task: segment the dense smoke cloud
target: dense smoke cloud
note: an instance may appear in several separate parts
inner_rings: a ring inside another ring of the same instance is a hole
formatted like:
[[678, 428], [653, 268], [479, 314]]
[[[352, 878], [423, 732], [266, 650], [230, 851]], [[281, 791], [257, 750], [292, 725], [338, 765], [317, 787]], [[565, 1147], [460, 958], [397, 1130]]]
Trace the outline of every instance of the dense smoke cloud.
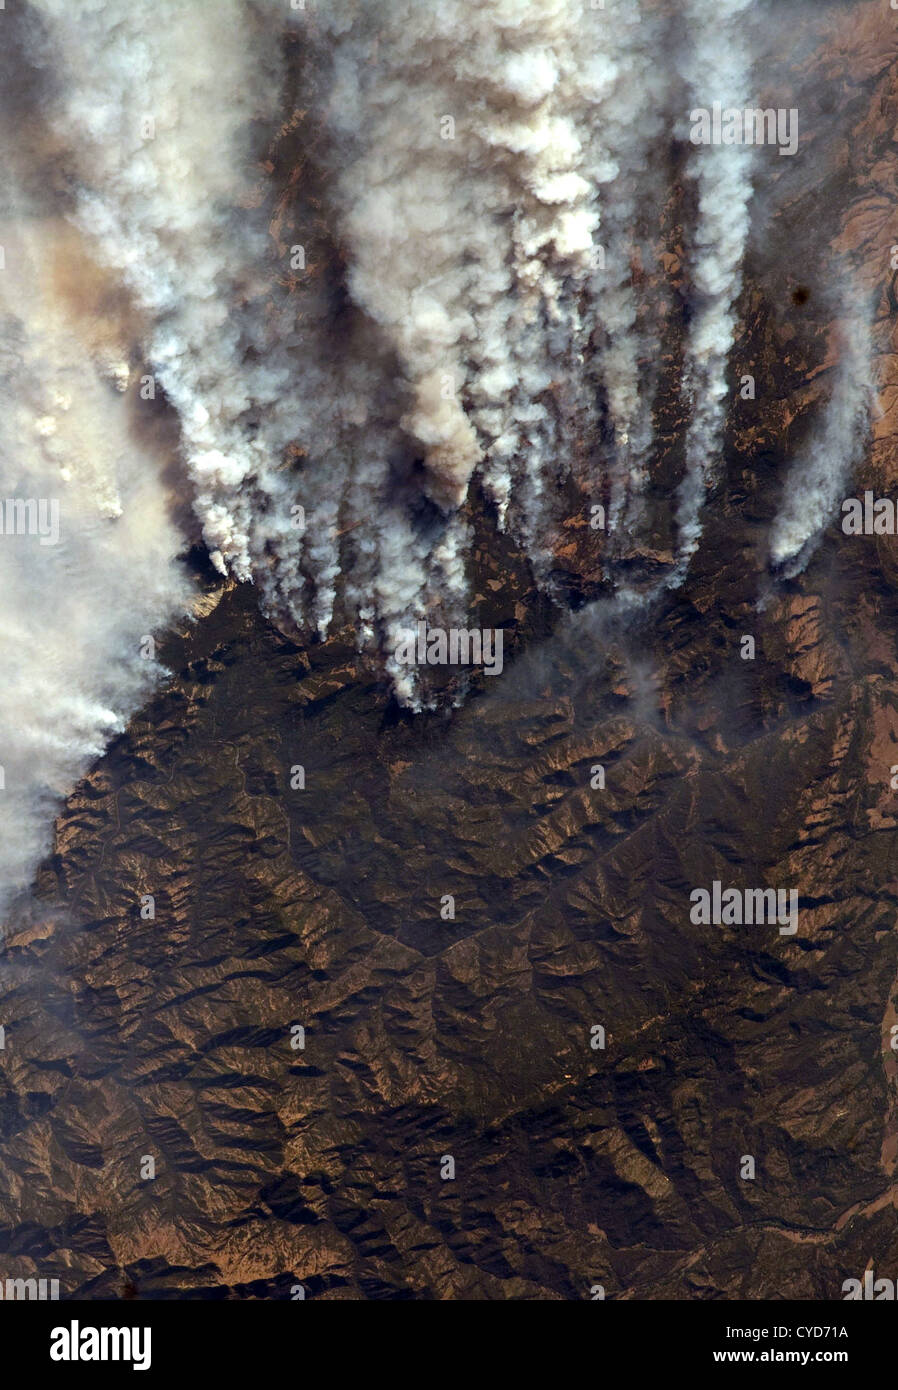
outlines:
[[[373, 3], [335, 9], [320, 60], [334, 65], [328, 113], [340, 162], [335, 172], [341, 227], [351, 249], [349, 287], [354, 299], [386, 333], [411, 400], [400, 424], [424, 457], [427, 491], [442, 508], [463, 504], [472, 472], [478, 464], [503, 524], [510, 510], [517, 534], [535, 546], [546, 525], [533, 508], [544, 504], [547, 484], [570, 457], [574, 437], [596, 433], [600, 380], [592, 361], [598, 355], [614, 428], [625, 445], [637, 410], [638, 381], [629, 257], [635, 196], [634, 170], [645, 166], [660, 123], [651, 58], [657, 34], [634, 3], [608, 12], [572, 6], [565, 0], [493, 0], [475, 6], [455, 0], [426, 12], [415, 5]], [[618, 237], [613, 248], [603, 245], [606, 195], [613, 184]]]
[[[650, 355], [632, 275], [640, 198], [661, 199], [664, 174], [657, 152], [681, 89], [656, 64], [666, 27], [655, 6], [573, 7], [565, 0], [454, 0], [433, 10], [413, 0], [360, 0], [293, 15], [325, 95], [318, 116], [332, 238], [346, 258], [346, 285], [353, 309], [342, 353], [335, 349], [327, 289], [300, 265], [289, 294], [278, 276], [251, 181], [253, 123], [273, 124], [278, 108], [283, 8], [229, 3], [212, 12], [163, 3], [142, 14], [122, 0], [96, 5], [37, 0], [60, 77], [54, 123], [69, 139], [81, 186], [78, 217], [153, 321], [146, 357], [180, 416], [198, 514], [215, 564], [259, 584], [267, 606], [325, 634], [332, 619], [344, 557], [341, 534], [352, 536], [345, 595], [362, 643], [391, 651], [402, 625], [427, 606], [464, 617], [469, 527], [461, 515], [474, 472], [541, 578], [549, 567], [560, 521], [557, 482], [574, 464], [581, 485], [610, 494], [612, 529], [644, 485], [651, 430], [651, 392], [640, 381], [640, 361]], [[678, 501], [682, 571], [698, 541], [701, 500], [720, 441], [726, 364], [747, 225], [751, 165], [746, 152], [717, 148], [694, 153], [699, 215], [692, 269], [697, 303], [683, 382], [695, 412], [687, 440], [687, 474]], [[706, 97], [711, 72], [718, 97], [743, 101], [748, 82], [743, 0], [691, 0], [681, 50], [688, 97]], [[401, 699], [416, 700], [407, 673], [395, 672]]]
[[39, 858], [50, 848], [56, 806], [153, 689], [161, 671], [146, 638], [188, 606], [190, 589], [175, 560], [184, 543], [167, 512], [162, 460], [147, 443], [137, 444], [130, 426], [129, 368], [110, 340], [81, 331], [77, 303], [60, 293], [60, 273], [90, 274], [91, 267], [69, 230], [10, 202], [7, 182], [2, 230], [5, 268], [0, 276], [0, 461], [3, 475], [0, 547], [0, 642], [4, 671], [0, 692], [2, 788], [0, 795], [0, 908], [29, 883]]
[[[60, 185], [35, 214], [22, 164], [9, 169], [8, 266], [2, 285], [5, 326], [4, 497], [60, 497], [63, 531], [55, 549], [30, 537], [0, 538], [9, 649], [24, 650], [27, 631], [42, 634], [19, 663], [7, 697], [6, 812], [12, 815], [0, 876], [21, 885], [47, 845], [52, 807], [153, 687], [154, 665], [138, 655], [138, 640], [190, 606], [175, 560], [184, 543], [167, 516], [165, 465], [148, 431], [135, 435], [138, 380], [149, 379], [178, 421], [182, 503], [190, 502], [215, 567], [256, 585], [264, 609], [307, 636], [344, 622], [383, 663], [399, 701], [418, 709], [429, 700], [414, 669], [395, 662], [396, 643], [420, 617], [470, 621], [469, 563], [477, 497], [485, 497], [489, 523], [511, 534], [546, 587], [572, 495], [609, 503], [608, 555], [629, 527], [638, 532], [648, 474], [659, 328], [671, 300], [652, 261], [671, 178], [670, 151], [691, 105], [744, 104], [753, 91], [748, 0], [692, 0], [675, 14], [656, 0], [622, 0], [603, 9], [564, 0], [340, 0], [294, 12], [281, 0], [154, 0], [32, 0], [16, 32], [17, 58], [42, 93], [31, 121], [52, 148]], [[671, 501], [680, 546], [669, 583], [681, 582], [699, 541], [706, 488], [719, 475], [727, 370], [749, 220], [753, 162], [748, 148], [690, 148], [686, 165], [696, 207], [685, 229], [690, 318], [684, 348], [686, 479]], [[289, 238], [277, 231], [285, 203], [270, 150], [295, 121], [310, 135], [301, 175], [290, 187]], [[63, 312], [51, 266], [63, 245], [93, 270], [80, 315]], [[774, 553], [790, 556], [797, 526], [820, 527], [833, 490], [821, 476], [813, 520], [793, 518], [788, 501], [774, 535]], [[841, 450], [843, 418], [857, 419], [852, 348], [828, 418], [827, 437]], [[124, 325], [97, 342], [94, 286], [104, 282], [124, 296]], [[296, 54], [315, 80], [286, 100]], [[27, 690], [40, 690], [40, 713], [24, 718]], [[15, 111], [4, 119], [7, 149], [15, 144]]]
[[[332, 619], [342, 561], [340, 534], [350, 534], [352, 555], [344, 593], [362, 643], [390, 651], [408, 618], [435, 604], [464, 617], [469, 526], [461, 515], [473, 471], [540, 573], [548, 564], [557, 528], [557, 481], [578, 449], [596, 451], [603, 395], [617, 455], [646, 448], [650, 431], [638, 384], [637, 312], [628, 268], [640, 168], [649, 167], [663, 117], [660, 80], [653, 75], [659, 28], [633, 3], [614, 14], [553, 0], [492, 0], [485, 4], [346, 3], [293, 16], [328, 94], [320, 114], [333, 238], [347, 256], [346, 284], [354, 311], [344, 344], [334, 345], [327, 288], [301, 262], [288, 294], [275, 266], [250, 183], [252, 122], [273, 123], [281, 84], [278, 44], [285, 18], [281, 5], [193, 8], [164, 3], [142, 14], [123, 0], [96, 5], [39, 0], [44, 43], [59, 76], [53, 124], [69, 145], [80, 185], [77, 219], [127, 285], [153, 325], [144, 345], [149, 364], [181, 418], [185, 456], [206, 541], [216, 565], [258, 583], [267, 606], [325, 634]], [[601, 245], [602, 197], [612, 185], [622, 191], [609, 223], [614, 245]], [[620, 463], [593, 464], [593, 487], [614, 473], [620, 506], [626, 484]], [[415, 702], [410, 675], [394, 669], [399, 697]]]

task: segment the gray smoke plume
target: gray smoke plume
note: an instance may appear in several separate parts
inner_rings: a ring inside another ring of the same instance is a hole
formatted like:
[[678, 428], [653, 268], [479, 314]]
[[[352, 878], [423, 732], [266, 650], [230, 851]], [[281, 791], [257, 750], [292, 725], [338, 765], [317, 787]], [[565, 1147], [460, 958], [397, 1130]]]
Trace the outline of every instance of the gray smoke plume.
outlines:
[[[677, 498], [679, 553], [674, 582], [682, 582], [702, 533], [701, 510], [708, 487], [718, 474], [727, 391], [726, 370], [735, 327], [735, 302], [741, 289], [743, 257], [749, 230], [749, 207], [752, 191], [752, 150], [719, 145], [699, 148], [692, 158], [692, 174], [697, 183], [698, 219], [692, 254], [692, 274], [697, 301], [684, 366], [683, 391], [693, 410], [686, 438], [686, 473]], [[688, 0], [687, 13], [692, 39], [683, 68], [693, 107], [708, 110], [716, 100], [726, 107], [743, 109], [747, 104], [751, 78], [746, 13], [752, 0]]]
[[[348, 0], [294, 16], [327, 96], [319, 113], [333, 239], [344, 250], [351, 307], [344, 353], [334, 351], [331, 297], [302, 261], [294, 277], [277, 276], [250, 178], [253, 122], [273, 124], [278, 108], [283, 7], [230, 1], [214, 10], [164, 1], [143, 13], [124, 0], [36, 0], [59, 79], [54, 127], [69, 146], [80, 186], [77, 217], [152, 324], [144, 344], [148, 363], [181, 419], [185, 461], [196, 490], [195, 504], [214, 564], [259, 584], [266, 607], [325, 634], [332, 619], [348, 533], [353, 557], [343, 590], [362, 644], [390, 651], [407, 621], [435, 603], [460, 618], [467, 607], [468, 526], [462, 515], [473, 471], [539, 572], [548, 562], [557, 528], [557, 480], [598, 431], [600, 389], [604, 393], [618, 456], [645, 447], [649, 433], [638, 387], [638, 337], [627, 250], [639, 182], [661, 124], [660, 79], [652, 75], [658, 27], [633, 4], [613, 15], [557, 0], [486, 0], [478, 5]], [[616, 182], [624, 195], [609, 222], [615, 240], [606, 265], [600, 237], [603, 193]], [[393, 669], [401, 699], [416, 701], [408, 673]], [[608, 461], [623, 494], [622, 464]], [[653, 115], [636, 120], [646, 100]]]
[[[621, 0], [604, 8], [558, 0], [335, 0], [294, 11], [282, 0], [34, 0], [17, 13], [16, 55], [40, 94], [26, 124], [57, 175], [37, 206], [24, 161], [11, 164], [5, 280], [4, 496], [60, 500], [60, 545], [1, 535], [0, 572], [14, 601], [5, 620], [11, 651], [39, 632], [9, 688], [5, 807], [11, 812], [0, 876], [22, 885], [47, 845], [53, 806], [152, 688], [160, 672], [139, 655], [139, 639], [191, 607], [189, 588], [175, 561], [185, 544], [167, 515], [170, 460], [147, 426], [142, 383], [159, 392], [178, 424], [181, 505], [191, 504], [215, 567], [257, 587], [264, 610], [306, 636], [341, 625], [383, 663], [399, 701], [419, 709], [430, 699], [414, 669], [395, 660], [396, 643], [419, 618], [470, 622], [469, 558], [474, 525], [506, 529], [529, 558], [537, 583], [547, 586], [572, 495], [609, 502], [610, 546], [639, 523], [652, 437], [654, 362], [667, 295], [640, 288], [659, 239], [659, 210], [670, 192], [669, 147], [685, 103], [744, 105], [750, 76], [747, 0], [689, 0], [685, 15], [658, 0]], [[682, 386], [692, 410], [686, 441], [686, 477], [674, 503], [681, 541], [673, 583], [682, 580], [698, 541], [705, 490], [715, 476], [751, 189], [751, 153], [716, 146], [691, 152], [698, 225], [686, 229], [693, 310]], [[303, 132], [299, 170], [279, 168], [277, 152], [294, 129]], [[5, 148], [17, 149], [16, 111], [4, 118]], [[789, 546], [787, 505], [774, 546]], [[61, 294], [59, 263], [78, 266]]]
[[50, 848], [57, 805], [152, 691], [161, 674], [148, 638], [189, 606], [189, 584], [175, 562], [184, 540], [167, 514], [164, 461], [148, 440], [137, 441], [131, 428], [127, 339], [94, 315], [104, 282], [70, 227], [11, 197], [13, 180], [7, 166], [0, 237], [4, 262], [0, 278], [0, 593], [0, 645], [5, 673], [0, 688], [0, 911], [5, 913], [14, 894], [28, 886], [41, 856]]
[[[554, 481], [569, 465], [576, 438], [596, 436], [599, 363], [614, 429], [625, 447], [637, 411], [638, 378], [634, 307], [625, 234], [632, 231], [636, 170], [645, 165], [661, 117], [635, 118], [656, 108], [650, 56], [656, 31], [634, 3], [607, 13], [554, 0], [509, 0], [471, 5], [453, 1], [423, 13], [421, 5], [372, 2], [338, 6], [308, 32], [332, 73], [327, 116], [333, 139], [337, 214], [350, 253], [349, 288], [354, 300], [381, 328], [398, 364], [397, 389], [409, 400], [399, 425], [424, 459], [426, 493], [447, 512], [464, 504], [472, 472], [479, 467], [488, 496], [537, 564], [551, 543]], [[616, 243], [608, 260], [602, 240], [603, 196], [612, 183], [627, 193], [617, 204]]]
[[[871, 325], [868, 318], [855, 307], [847, 308], [837, 326], [838, 360], [834, 370], [830, 398], [811, 437], [789, 469], [782, 504], [770, 531], [770, 561], [786, 577], [793, 577], [805, 568], [828, 527], [839, 515], [839, 506], [850, 486], [852, 475], [868, 440], [873, 404]], [[857, 288], [851, 297], [852, 307], [864, 301]]]

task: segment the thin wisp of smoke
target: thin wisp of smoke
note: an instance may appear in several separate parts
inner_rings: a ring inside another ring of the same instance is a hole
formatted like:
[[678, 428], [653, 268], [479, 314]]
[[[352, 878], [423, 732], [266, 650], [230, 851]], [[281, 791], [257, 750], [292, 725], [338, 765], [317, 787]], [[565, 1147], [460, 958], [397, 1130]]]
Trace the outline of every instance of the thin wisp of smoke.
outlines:
[[867, 441], [873, 410], [874, 390], [871, 380], [872, 347], [870, 321], [854, 306], [863, 303], [859, 293], [838, 321], [837, 343], [838, 355], [829, 399], [805, 447], [790, 466], [781, 508], [774, 521], [770, 536], [770, 563], [786, 578], [793, 578], [805, 568], [828, 527], [839, 512], [839, 503], [844, 498]]

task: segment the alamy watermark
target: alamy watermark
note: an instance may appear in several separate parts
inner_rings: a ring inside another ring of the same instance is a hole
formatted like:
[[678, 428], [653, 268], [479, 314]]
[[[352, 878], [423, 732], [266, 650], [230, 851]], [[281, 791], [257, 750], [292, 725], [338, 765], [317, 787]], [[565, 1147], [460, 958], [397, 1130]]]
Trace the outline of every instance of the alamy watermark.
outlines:
[[845, 1301], [865, 1300], [870, 1301], [896, 1301], [896, 1282], [888, 1278], [876, 1278], [872, 1269], [867, 1269], [864, 1274], [863, 1280], [853, 1278], [845, 1280], [841, 1286]]
[[68, 1326], [57, 1326], [50, 1331], [50, 1359], [58, 1362], [117, 1361], [130, 1362], [135, 1371], [149, 1370], [152, 1364], [151, 1345], [151, 1329], [147, 1327], [98, 1327], [80, 1324], [78, 1320], [72, 1320]]
[[0, 1301], [58, 1301], [60, 1282], [58, 1278], [0, 1278]]
[[4, 536], [38, 536], [40, 545], [53, 546], [59, 542], [59, 499], [8, 498], [0, 501], [0, 533]]
[[407, 631], [395, 647], [395, 661], [401, 665], [466, 665], [483, 666], [485, 675], [496, 676], [501, 674], [503, 667], [503, 629], [466, 629], [429, 627], [425, 620], [420, 620], [414, 632]]
[[841, 503], [843, 533], [850, 535], [896, 535], [896, 506], [892, 499], [887, 497], [875, 498], [872, 491], [868, 490], [863, 493], [863, 500], [854, 497], [846, 499]]
[[689, 139], [693, 145], [778, 145], [780, 156], [794, 156], [798, 148], [798, 110], [794, 108], [724, 108], [720, 102], [714, 102], [710, 108], [696, 108], [691, 111], [689, 118], [692, 123]]
[[779, 935], [795, 935], [798, 925], [798, 892], [794, 889], [723, 889], [720, 881], [714, 880], [710, 889], [696, 888], [690, 894], [690, 922], [699, 925], [742, 925], [779, 924]]

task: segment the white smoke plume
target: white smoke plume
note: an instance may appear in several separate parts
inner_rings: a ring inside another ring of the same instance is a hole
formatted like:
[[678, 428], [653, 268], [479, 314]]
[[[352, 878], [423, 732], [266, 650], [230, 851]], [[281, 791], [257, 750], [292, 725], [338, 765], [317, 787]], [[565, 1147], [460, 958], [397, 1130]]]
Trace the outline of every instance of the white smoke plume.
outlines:
[[463, 504], [473, 470], [480, 465], [487, 493], [537, 562], [548, 539], [553, 481], [569, 467], [577, 441], [596, 437], [598, 383], [588, 363], [594, 336], [614, 339], [599, 346], [611, 416], [625, 444], [638, 401], [634, 314], [623, 234], [608, 267], [601, 241], [602, 194], [609, 184], [645, 164], [659, 118], [634, 119], [654, 107], [649, 52], [654, 32], [635, 3], [609, 12], [572, 6], [565, 0], [493, 0], [475, 5], [454, 0], [437, 7], [374, 1], [334, 7], [317, 36], [321, 63], [333, 66], [328, 118], [338, 157], [336, 206], [350, 252], [349, 287], [354, 299], [382, 329], [396, 356], [400, 387], [410, 398], [400, 424], [424, 458], [427, 493], [447, 511]]
[[[3, 283], [7, 336], [4, 484], [9, 496], [61, 497], [64, 536], [55, 550], [1, 537], [0, 569], [11, 594], [30, 592], [4, 619], [10, 644], [23, 640], [21, 623], [47, 635], [46, 662], [11, 683], [10, 724], [29, 680], [51, 713], [30, 722], [6, 760], [7, 786], [29, 784], [15, 804], [20, 845], [0, 872], [19, 885], [47, 843], [50, 809], [154, 684], [153, 668], [137, 656], [134, 642], [190, 603], [174, 558], [184, 544], [167, 517], [163, 457], [133, 434], [136, 378], [150, 376], [178, 420], [181, 471], [212, 561], [221, 572], [256, 584], [265, 610], [308, 635], [342, 624], [383, 661], [399, 701], [419, 709], [430, 697], [390, 653], [420, 616], [469, 620], [472, 513], [481, 492], [546, 585], [571, 496], [608, 499], [613, 542], [638, 520], [651, 440], [652, 380], [663, 288], [644, 295], [636, 263], [652, 255], [669, 178], [668, 147], [685, 86], [690, 103], [745, 105], [750, 76], [745, 0], [687, 0], [686, 19], [659, 0], [627, 0], [602, 9], [561, 0], [339, 0], [293, 12], [283, 0], [33, 0], [21, 10], [21, 59], [42, 82], [39, 124], [61, 170], [53, 218], [35, 216], [23, 191], [8, 212], [21, 278]], [[746, 149], [704, 148], [690, 157], [699, 214], [688, 263], [695, 300], [682, 389], [693, 405], [686, 443], [686, 477], [676, 500], [679, 581], [699, 540], [701, 507], [721, 444], [726, 372], [748, 223], [752, 157]], [[95, 342], [96, 313], [64, 314], [48, 266], [59, 243], [128, 298], [127, 328]], [[276, 162], [282, 136], [302, 128], [301, 169], [284, 174]], [[59, 655], [66, 631], [84, 636], [66, 665]]]
[[[868, 440], [874, 397], [871, 375], [872, 348], [870, 320], [855, 309], [846, 310], [838, 325], [837, 340], [839, 356], [834, 372], [830, 397], [817, 427], [788, 472], [781, 506], [770, 531], [770, 562], [788, 579], [803, 571], [819, 544], [826, 529], [839, 514], [839, 505], [850, 487], [852, 475]], [[851, 302], [861, 302], [862, 296], [856, 291]]]
[[[36, 0], [59, 81], [54, 128], [69, 143], [80, 186], [78, 221], [131, 291], [152, 325], [145, 342], [147, 361], [180, 416], [185, 457], [206, 542], [217, 566], [259, 583], [266, 607], [325, 634], [333, 615], [342, 563], [341, 534], [349, 534], [352, 559], [344, 591], [362, 643], [391, 650], [405, 623], [436, 602], [461, 617], [467, 604], [467, 524], [460, 514], [474, 470], [540, 572], [550, 557], [558, 486], [578, 450], [596, 449], [599, 389], [604, 389], [618, 453], [649, 436], [639, 409], [637, 320], [626, 249], [639, 185], [663, 116], [652, 60], [658, 32], [634, 3], [612, 14], [555, 0], [453, 0], [434, 9], [418, 0], [349, 0], [294, 16], [329, 94], [320, 113], [334, 238], [347, 253], [347, 287], [355, 308], [343, 354], [335, 351], [331, 299], [322, 281], [298, 273], [289, 294], [277, 278], [251, 178], [253, 122], [273, 123], [278, 107], [284, 7], [227, 1], [213, 9], [165, 0], [143, 11], [124, 0]], [[616, 237], [607, 271], [601, 268], [601, 194], [616, 181], [625, 194], [610, 223]], [[401, 699], [414, 699], [407, 675], [394, 671]], [[413, 457], [423, 460], [422, 482], [411, 483]], [[424, 523], [415, 492], [433, 504]]]
[[225, 0], [213, 7], [169, 3], [135, 6], [123, 0], [34, 0], [44, 26], [34, 39], [35, 59], [52, 63], [59, 87], [54, 121], [61, 140], [67, 140], [80, 184], [77, 219], [111, 268], [120, 274], [152, 324], [146, 346], [149, 363], [181, 417], [185, 457], [197, 489], [196, 503], [213, 560], [223, 569], [223, 556], [238, 578], [251, 577], [249, 500], [240, 487], [272, 463], [267, 450], [256, 444], [247, 425], [247, 412], [276, 408], [290, 384], [277, 360], [256, 373], [235, 370], [258, 344], [243, 338], [249, 323], [236, 312], [242, 298], [252, 299], [265, 254], [265, 237], [248, 208], [235, 231], [237, 208], [250, 195], [248, 126], [263, 101], [263, 115], [274, 117], [278, 77], [265, 82], [265, 54], [239, 0]]
[[568, 351], [573, 287], [582, 284], [593, 267], [598, 214], [593, 186], [582, 175], [585, 153], [569, 108], [580, 76], [573, 59], [573, 36], [582, 41], [583, 16], [561, 0], [474, 5], [451, 2], [424, 12], [418, 5], [373, 3], [356, 7], [356, 23], [346, 28], [347, 5], [336, 8], [337, 43], [328, 38], [336, 76], [329, 112], [341, 148], [352, 151], [338, 175], [343, 226], [351, 248], [350, 291], [394, 346], [401, 382], [409, 387], [409, 405], [400, 423], [423, 455], [429, 495], [446, 510], [463, 503], [474, 467], [487, 455], [486, 483], [504, 513], [512, 486], [507, 463], [527, 450], [537, 479], [556, 435], [546, 395], [560, 373], [561, 355], [553, 351], [553, 334]]
[[[115, 343], [113, 333], [85, 332], [81, 312], [91, 313], [91, 266], [68, 227], [10, 199], [11, 176], [6, 168], [0, 280], [0, 594], [0, 649], [4, 674], [0, 689], [0, 912], [6, 912], [14, 895], [29, 885], [38, 862], [51, 845], [53, 821], [60, 802], [154, 688], [161, 671], [144, 639], [172, 621], [189, 604], [189, 586], [175, 559], [184, 541], [167, 514], [162, 458], [134, 439], [129, 418], [127, 343]], [[4, 122], [4, 143], [15, 136]]]
[[613, 59], [606, 64], [609, 76], [600, 113], [601, 140], [615, 166], [615, 176], [603, 203], [602, 237], [606, 265], [594, 276], [588, 311], [595, 316], [593, 338], [599, 340], [587, 374], [588, 389], [605, 393], [611, 438], [609, 531], [614, 535], [628, 522], [638, 522], [642, 492], [647, 482], [647, 456], [651, 442], [655, 345], [648, 334], [656, 332], [667, 306], [663, 282], [653, 289], [652, 323], [645, 322], [648, 305], [641, 304], [633, 278], [633, 259], [653, 261], [658, 225], [641, 230], [640, 220], [648, 210], [655, 222], [667, 194], [669, 173], [664, 164], [674, 94], [668, 73], [656, 58], [669, 42], [668, 26], [656, 7], [631, 4], [608, 12], [605, 32]]
[[[643, 165], [659, 118], [652, 97], [650, 32], [636, 5], [620, 7], [619, 17], [553, 0], [490, 0], [479, 5], [345, 2], [301, 17], [304, 37], [333, 75], [325, 122], [333, 147], [332, 203], [349, 257], [348, 289], [381, 334], [380, 354], [369, 339], [368, 378], [396, 359], [397, 430], [425, 462], [425, 491], [446, 514], [461, 506], [477, 464], [503, 521], [516, 489], [519, 534], [537, 547], [543, 494], [595, 423], [595, 381], [581, 363], [597, 330], [610, 339], [600, 357], [611, 416], [625, 447], [636, 407], [637, 370], [625, 248], [617, 247], [610, 284], [597, 266], [601, 187]], [[295, 577], [304, 547], [319, 595], [314, 618], [326, 631], [338, 568], [334, 535], [348, 452], [354, 452], [362, 486], [385, 483], [383, 465], [360, 463], [345, 435], [370, 439], [372, 395], [388, 382], [335, 382], [314, 368], [316, 305], [303, 304], [304, 359], [283, 350], [282, 313], [238, 316], [234, 304], [253, 292], [245, 279], [266, 269], [260, 226], [247, 211], [235, 219], [234, 205], [247, 200], [248, 126], [252, 117], [271, 118], [278, 88], [276, 41], [284, 10], [272, 4], [268, 43], [235, 0], [214, 11], [162, 3], [143, 15], [124, 0], [95, 5], [39, 0], [54, 46], [68, 67], [58, 124], [76, 135], [84, 188], [81, 216], [160, 327], [147, 353], [184, 423], [186, 456], [198, 489], [198, 506], [212, 554], [241, 578], [252, 574], [272, 541]], [[309, 458], [316, 442], [334, 484], [320, 497], [319, 469], [303, 470], [315, 515], [305, 543], [276, 523], [274, 537], [249, 513], [247, 493], [261, 493], [269, 520], [284, 514], [283, 451], [297, 440]], [[238, 399], [221, 388], [240, 366]], [[252, 411], [260, 417], [247, 439], [244, 419]], [[655, 116], [636, 121], [639, 101]], [[247, 369], [247, 341], [260, 355]]]
[[[698, 305], [692, 321], [684, 370], [683, 391], [693, 410], [686, 437], [686, 472], [677, 497], [679, 555], [672, 582], [681, 583], [702, 535], [701, 511], [708, 487], [718, 472], [727, 393], [726, 370], [735, 327], [735, 304], [742, 285], [742, 263], [749, 230], [749, 207], [752, 191], [752, 150], [715, 145], [698, 148], [692, 157], [692, 173], [697, 185], [698, 221], [693, 243], [692, 274]], [[751, 73], [746, 14], [752, 0], [688, 0], [687, 13], [691, 40], [683, 69], [693, 107], [708, 110], [716, 100], [724, 107], [745, 109], [750, 89]]]

